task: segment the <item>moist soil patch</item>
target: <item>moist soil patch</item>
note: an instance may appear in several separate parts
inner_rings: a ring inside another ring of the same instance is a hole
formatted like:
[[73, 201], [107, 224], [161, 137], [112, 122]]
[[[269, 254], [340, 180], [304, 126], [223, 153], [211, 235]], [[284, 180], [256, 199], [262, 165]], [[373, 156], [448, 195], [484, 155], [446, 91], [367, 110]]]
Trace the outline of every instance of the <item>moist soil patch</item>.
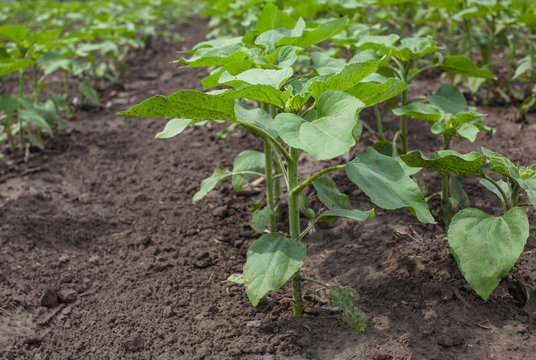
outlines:
[[[195, 206], [191, 200], [200, 182], [218, 166], [231, 167], [235, 155], [246, 149], [262, 149], [260, 140], [237, 129], [224, 140], [216, 134], [226, 127], [218, 124], [190, 128], [178, 137], [168, 140], [153, 139], [166, 123], [161, 119], [136, 119], [113, 115], [157, 93], [167, 95], [183, 88], [199, 89], [204, 70], [185, 69], [169, 62], [178, 58], [176, 51], [187, 50], [201, 40], [208, 29], [204, 20], [193, 18], [179, 30], [186, 40], [180, 44], [159, 38], [131, 59], [130, 73], [118, 83], [101, 91], [102, 106], [78, 108], [70, 129], [58, 129], [43, 151], [32, 153], [27, 159], [14, 154], [4, 158], [0, 174], [0, 359], [456, 359], [532, 359], [536, 352], [535, 317], [512, 297], [504, 283], [495, 290], [488, 302], [483, 302], [463, 279], [445, 241], [446, 233], [443, 225], [422, 225], [407, 211], [377, 210], [375, 218], [362, 223], [340, 221], [320, 226], [305, 239], [308, 255], [302, 273], [331, 284], [343, 284], [355, 288], [361, 296], [361, 306], [369, 318], [365, 333], [354, 332], [329, 305], [325, 290], [309, 283], [304, 287], [306, 312], [302, 319], [292, 319], [289, 286], [268, 294], [256, 308], [251, 306], [242, 287], [225, 283], [227, 276], [241, 271], [248, 246], [259, 236], [249, 227], [249, 204], [261, 197], [261, 185], [236, 195], [226, 182]], [[514, 122], [515, 107], [479, 107], [480, 111], [489, 114], [485, 121], [498, 130], [494, 136], [480, 136], [475, 144], [454, 142], [452, 148], [462, 152], [488, 147], [526, 165], [536, 162], [534, 114], [528, 114], [526, 123]], [[440, 147], [439, 139], [418, 121], [410, 121], [410, 146], [430, 152]], [[536, 286], [535, 238], [532, 234], [515, 270], [531, 285]], [[501, 205], [476, 182], [466, 182], [473, 206], [498, 215]], [[335, 182], [351, 197], [354, 206], [363, 210], [373, 207], [365, 196], [341, 174], [334, 174]], [[412, 87], [414, 94], [435, 91], [441, 81], [429, 79]], [[424, 171], [418, 176], [427, 180], [431, 192], [439, 190], [439, 174]], [[375, 135], [366, 132], [353, 155], [376, 141]], [[392, 137], [399, 124], [385, 112], [387, 136]], [[374, 126], [374, 114], [364, 111], [363, 120]], [[439, 203], [431, 201], [432, 212], [439, 217]]]

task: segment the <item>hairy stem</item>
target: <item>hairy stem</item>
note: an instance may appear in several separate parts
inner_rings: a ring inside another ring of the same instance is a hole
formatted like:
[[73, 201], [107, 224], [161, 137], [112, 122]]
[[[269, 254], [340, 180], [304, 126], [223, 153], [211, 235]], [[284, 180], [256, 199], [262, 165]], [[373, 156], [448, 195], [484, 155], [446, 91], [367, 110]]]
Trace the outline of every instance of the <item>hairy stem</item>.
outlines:
[[270, 224], [269, 228], [270, 232], [276, 232], [276, 223], [274, 209], [274, 198], [273, 179], [272, 175], [273, 175], [272, 165], [273, 161], [272, 156], [272, 148], [270, 143], [266, 140], [264, 140], [265, 169], [266, 196], [268, 208], [271, 210], [270, 219]]
[[24, 145], [23, 126], [23, 122], [21, 116], [20, 118], [20, 113], [22, 105], [21, 106], [20, 100], [22, 99], [24, 92], [24, 74], [25, 70], [21, 68], [19, 78], [19, 101], [18, 110], [19, 132], [19, 151], [23, 151], [25, 147]]
[[[299, 206], [298, 197], [300, 191], [294, 191], [298, 186], [298, 160], [301, 151], [298, 149], [290, 147], [290, 161], [288, 164], [288, 178], [289, 186], [288, 190], [289, 194], [288, 204], [289, 212], [289, 225], [290, 235], [292, 239], [299, 241], [300, 237]], [[303, 314], [303, 307], [301, 287], [301, 276], [299, 270], [292, 276], [293, 286], [293, 296], [294, 300], [293, 307], [293, 313], [294, 317], [301, 317]]]
[[377, 122], [377, 126], [378, 132], [382, 141], [386, 141], [386, 139], [384, 135], [383, 130], [381, 116], [377, 103], [374, 106], [374, 111], [376, 118]]
[[315, 180], [327, 173], [337, 170], [341, 169], [345, 169], [347, 165], [345, 164], [341, 164], [343, 165], [338, 165], [329, 167], [320, 171], [304, 181], [302, 183], [291, 190], [290, 194], [295, 193], [296, 195], [300, 193], [304, 188], [310, 184]]
[[506, 211], [507, 211], [512, 208], [512, 204], [510, 200], [506, 194], [496, 181], [489, 177], [485, 175], [484, 178], [494, 185], [497, 189], [498, 191], [501, 195], [503, 199], [503, 201], [505, 205]]

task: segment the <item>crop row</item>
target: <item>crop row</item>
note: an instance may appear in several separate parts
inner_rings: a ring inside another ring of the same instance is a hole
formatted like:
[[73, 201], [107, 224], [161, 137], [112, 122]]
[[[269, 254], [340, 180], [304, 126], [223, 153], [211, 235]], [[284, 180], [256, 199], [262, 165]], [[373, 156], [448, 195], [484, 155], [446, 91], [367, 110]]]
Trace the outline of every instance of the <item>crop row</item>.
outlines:
[[[251, 244], [242, 273], [231, 275], [228, 281], [243, 284], [252, 304], [256, 305], [267, 292], [278, 289], [291, 280], [293, 288], [293, 313], [298, 318], [303, 312], [301, 281], [312, 281], [329, 289], [332, 304], [343, 308], [343, 315], [350, 326], [363, 331], [366, 317], [359, 308], [355, 291], [346, 287], [330, 285], [303, 275], [300, 271], [306, 257], [305, 238], [317, 223], [343, 218], [362, 221], [374, 216], [374, 209], [353, 209], [349, 198], [338, 190], [328, 173], [341, 170], [376, 206], [386, 209], [406, 208], [422, 223], [437, 223], [428, 208], [428, 200], [437, 195], [441, 198], [442, 220], [448, 230], [448, 243], [463, 275], [482, 299], [486, 301], [504, 276], [517, 280], [523, 286], [527, 285], [511, 272], [529, 236], [529, 221], [525, 207], [536, 207], [536, 165], [522, 166], [491, 150], [461, 154], [449, 148], [452, 137], [474, 142], [479, 132], [494, 133], [482, 120], [485, 115], [468, 105], [457, 84], [486, 85], [486, 93], [513, 93], [506, 87], [521, 74], [534, 82], [534, 67], [508, 68], [512, 76], [505, 86], [485, 49], [492, 51], [503, 41], [513, 41], [518, 50], [508, 56], [534, 56], [531, 45], [534, 5], [525, 1], [353, 1], [281, 2], [249, 1], [208, 1], [213, 5], [205, 13], [211, 17], [218, 38], [197, 44], [190, 52], [191, 56], [177, 60], [188, 67], [207, 67], [211, 74], [201, 81], [206, 91], [182, 90], [166, 97], [154, 96], [120, 114], [129, 116], [171, 118], [157, 137], [168, 138], [178, 135], [189, 126], [224, 120], [258, 135], [264, 144], [264, 151], [245, 150], [236, 157], [231, 171], [219, 166], [202, 184], [192, 200], [199, 201], [225, 179], [231, 178], [234, 191], [243, 191], [252, 179], [262, 178], [266, 186], [265, 196], [253, 206], [251, 227], [263, 234]], [[482, 185], [498, 197], [503, 207], [503, 215], [496, 217], [470, 207], [462, 182], [466, 176], [478, 177]], [[409, 116], [431, 124], [431, 132], [437, 135], [439, 151], [428, 157], [418, 150], [409, 152], [407, 121]], [[374, 109], [380, 141], [362, 151], [351, 161], [342, 163], [341, 156], [355, 148], [365, 126], [358, 114], [368, 106]], [[429, 71], [440, 72], [444, 82], [434, 94], [410, 99], [408, 91], [414, 79]], [[424, 167], [441, 173], [442, 191], [426, 197], [414, 176]], [[339, 165], [328, 166], [308, 178], [299, 172], [299, 159], [305, 152], [319, 161], [338, 159]], [[391, 140], [384, 136], [378, 105], [383, 103], [400, 119], [400, 129]], [[317, 211], [308, 206], [313, 192], [324, 207]], [[287, 207], [288, 228], [281, 224], [283, 206]], [[308, 218], [307, 228], [300, 229], [300, 217]], [[476, 44], [482, 44], [479, 55], [472, 52]], [[437, 41], [447, 40], [448, 47], [439, 47]], [[407, 24], [408, 17], [419, 24]], [[458, 23], [466, 24], [459, 32]], [[454, 40], [463, 35], [464, 41]]]
[[[114, 82], [125, 72], [125, 60], [130, 50], [142, 48], [150, 38], [158, 35], [171, 36], [170, 26], [184, 19], [186, 7], [182, 1], [175, 0], [139, 1], [121, 0], [112, 2], [105, 1], [69, 2], [47, 1], [10, 1], [4, 4], [0, 20], [0, 147], [4, 147], [6, 143], [11, 151], [27, 149], [31, 146], [44, 147], [43, 134], [53, 135], [53, 126], [68, 126], [67, 119], [72, 117], [73, 84], [81, 95], [94, 104], [99, 104], [97, 88], [99, 78]], [[18, 85], [16, 91], [7, 79], [18, 76]], [[58, 90], [43, 91], [47, 85], [57, 82], [61, 84], [53, 88]]]

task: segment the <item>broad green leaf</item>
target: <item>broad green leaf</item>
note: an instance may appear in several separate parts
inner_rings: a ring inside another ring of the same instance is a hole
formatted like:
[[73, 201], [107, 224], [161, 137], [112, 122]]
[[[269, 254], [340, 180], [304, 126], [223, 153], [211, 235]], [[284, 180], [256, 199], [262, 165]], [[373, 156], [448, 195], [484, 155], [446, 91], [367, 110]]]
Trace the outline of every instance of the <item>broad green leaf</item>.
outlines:
[[178, 135], [184, 131], [188, 127], [192, 121], [191, 119], [179, 119], [175, 118], [169, 120], [166, 124], [164, 128], [161, 132], [157, 133], [155, 137], [161, 139], [167, 139]]
[[495, 217], [485, 213], [480, 210], [471, 208], [462, 210], [454, 216], [448, 230], [448, 241], [459, 268], [466, 280], [482, 299], [486, 301], [499, 282], [510, 270], [514, 266], [524, 247], [529, 234], [529, 223], [525, 210], [519, 207], [513, 207], [500, 217]]
[[223, 167], [219, 166], [215, 168], [215, 169], [212, 175], [202, 181], [199, 191], [195, 193], [192, 200], [195, 203], [199, 201], [207, 195], [211, 191], [221, 182], [228, 177], [233, 173], [226, 171]]
[[327, 160], [341, 155], [347, 152], [355, 143], [352, 131], [357, 122], [356, 111], [364, 106], [364, 104], [350, 95], [343, 92], [333, 91], [327, 91], [320, 96], [317, 109], [317, 118], [310, 122], [295, 114], [287, 113], [279, 114], [274, 120], [274, 125], [282, 139], [289, 145], [306, 151], [319, 160]]
[[445, 56], [439, 67], [444, 70], [453, 73], [467, 76], [472, 77], [483, 78], [493, 80], [495, 79], [493, 75], [490, 70], [480, 68], [477, 66], [469, 59], [464, 56]]
[[452, 174], [448, 176], [449, 192], [449, 199], [451, 204], [456, 211], [470, 207], [470, 200], [467, 194], [463, 188], [463, 183], [465, 182], [465, 178], [457, 175]]
[[349, 179], [359, 187], [371, 200], [375, 204], [386, 209], [396, 209], [405, 207], [413, 213], [421, 222], [430, 223], [436, 223], [429, 210], [422, 193], [418, 186], [408, 175], [396, 159], [381, 154], [369, 146], [357, 156], [357, 158], [347, 164], [346, 173]]
[[260, 34], [255, 40], [255, 44], [263, 47], [267, 49], [274, 49], [278, 46], [285, 45], [293, 45], [297, 38], [301, 37], [305, 28], [305, 24], [304, 20], [300, 18], [292, 29], [288, 29], [283, 27], [266, 31]]
[[270, 225], [271, 217], [273, 213], [272, 209], [266, 207], [262, 209], [254, 211], [252, 215], [252, 219], [250, 225], [252, 229], [259, 233], [263, 233]]
[[317, 196], [320, 201], [329, 209], [336, 209], [334, 208], [350, 210], [352, 209], [348, 196], [340, 192], [337, 187], [334, 181], [330, 177], [326, 176], [322, 176], [314, 181], [312, 183], [316, 191]]
[[389, 35], [367, 35], [360, 38], [358, 42], [354, 45], [356, 48], [364, 50], [371, 49], [377, 51], [384, 47], [391, 47], [397, 42], [400, 37], [394, 33]]
[[78, 88], [80, 92], [83, 95], [94, 104], [99, 104], [99, 98], [97, 92], [92, 84], [88, 82], [83, 82], [79, 84]]
[[315, 69], [319, 75], [329, 75], [341, 71], [346, 65], [346, 60], [338, 58], [334, 58], [330, 56], [323, 52], [312, 52], [311, 57]]
[[44, 75], [48, 75], [58, 70], [68, 70], [71, 62], [68, 58], [64, 57], [61, 53], [50, 51], [46, 53], [41, 57], [37, 61], [37, 62], [43, 71]]
[[28, 33], [25, 37], [25, 41], [26, 41], [31, 44], [35, 44], [44, 45], [48, 43], [52, 40], [56, 38], [61, 34], [62, 30], [60, 29], [51, 29], [53, 30], [49, 30], [38, 32], [34, 32]]
[[330, 294], [330, 303], [332, 306], [339, 307], [343, 310], [342, 316], [349, 325], [356, 330], [361, 332], [365, 331], [366, 323], [366, 317], [365, 313], [361, 311], [358, 305], [359, 296], [355, 290], [336, 285], [338, 286], [329, 286]]
[[361, 82], [349, 89], [345, 90], [348, 93], [365, 103], [367, 107], [383, 102], [397, 95], [408, 88], [408, 84], [397, 78], [389, 78], [382, 83], [365, 82]]
[[295, 26], [295, 22], [292, 18], [282, 11], [277, 8], [273, 3], [267, 2], [257, 19], [256, 27], [255, 29], [258, 33], [262, 33], [269, 30], [281, 28], [285, 28], [289, 29]]
[[339, 209], [334, 209], [323, 212], [319, 217], [318, 222], [325, 222], [332, 221], [338, 218], [344, 218], [356, 221], [363, 221], [370, 218], [374, 217], [375, 213], [374, 209], [367, 211], [363, 211], [355, 209], [343, 209], [337, 208]]
[[273, 120], [271, 116], [267, 112], [262, 109], [258, 108], [251, 109], [247, 109], [237, 103], [235, 106], [235, 114], [237, 119], [255, 126], [263, 130], [275, 138], [279, 136], [277, 131], [274, 127]]
[[239, 62], [245, 59], [248, 55], [247, 49], [238, 44], [232, 44], [219, 47], [205, 47], [198, 49], [192, 57], [188, 59], [182, 58], [177, 61], [178, 63], [187, 64], [188, 67], [197, 67], [222, 66], [231, 63]]
[[[506, 208], [506, 204], [504, 203], [504, 199], [502, 195], [495, 185], [494, 185], [489, 181], [486, 179], [482, 179], [478, 182], [482, 185], [499, 199], [503, 205], [503, 208]], [[511, 198], [510, 190], [508, 185], [509, 184], [502, 180], [500, 180], [496, 182], [502, 190], [509, 199]]]
[[266, 69], [250, 69], [242, 72], [234, 76], [227, 72], [224, 72], [219, 79], [219, 83], [237, 88], [245, 84], [254, 85], [265, 85], [270, 86], [276, 89], [280, 89], [284, 82], [292, 76], [294, 72], [292, 68], [288, 67], [280, 70]]
[[253, 66], [253, 60], [249, 60], [247, 61], [235, 62], [227, 64], [221, 68], [214, 72], [209, 76], [203, 79], [201, 82], [205, 89], [209, 89], [220, 85], [219, 81], [222, 74], [226, 72], [231, 75], [237, 75], [249, 69]]
[[19, 117], [26, 122], [30, 123], [45, 131], [51, 136], [53, 136], [53, 134], [52, 130], [50, 126], [47, 122], [41, 115], [34, 111], [30, 110], [23, 110], [19, 112]]
[[514, 180], [526, 193], [528, 199], [536, 209], [536, 177], [534, 174], [530, 177], [526, 179], [523, 178], [519, 172], [518, 168], [510, 167], [509, 172], [510, 178]]
[[29, 30], [26, 26], [20, 25], [5, 25], [0, 27], [0, 39], [2, 39], [15, 42], [15, 43], [20, 44], [27, 34], [28, 34]]
[[419, 151], [415, 151], [399, 156], [408, 166], [426, 168], [438, 171], [461, 175], [470, 175], [480, 177], [484, 177], [485, 173], [482, 169], [488, 159], [483, 155], [477, 152], [473, 152], [466, 154], [460, 154], [453, 150], [445, 150], [432, 154], [428, 159]]
[[393, 52], [393, 56], [402, 61], [407, 62], [412, 62], [420, 58], [429, 53], [439, 50], [436, 46], [436, 42], [432, 38], [428, 37], [429, 38], [405, 38], [400, 41], [401, 45], [395, 48]]
[[[246, 150], [242, 152], [235, 158], [233, 166], [233, 173], [244, 171], [255, 172], [262, 174], [266, 173], [265, 172], [265, 157], [263, 153], [253, 150]], [[232, 183], [234, 191], [237, 192], [243, 191], [248, 185], [250, 179], [260, 176], [256, 175], [248, 174], [238, 174], [232, 176]]]
[[344, 30], [348, 24], [348, 18], [341, 18], [339, 19], [331, 19], [321, 23], [311, 30], [306, 30], [303, 34], [296, 42], [290, 43], [301, 48], [306, 48], [310, 46], [321, 42], [330, 38]]
[[449, 84], [442, 84], [435, 94], [429, 97], [429, 100], [432, 105], [434, 105], [444, 112], [449, 113], [453, 115], [460, 113], [467, 112], [471, 110], [468, 106], [464, 96], [459, 90], [457, 86]]
[[311, 79], [306, 86], [307, 90], [312, 92], [314, 97], [318, 99], [323, 93], [330, 90], [345, 91], [353, 87], [376, 70], [380, 60], [372, 60], [367, 62], [347, 64], [339, 73], [331, 75], [321, 76]]
[[510, 168], [515, 168], [515, 166], [509, 159], [505, 157], [501, 154], [487, 149], [481, 146], [482, 153], [488, 158], [488, 163], [484, 166], [484, 170], [490, 170], [498, 173], [506, 177], [510, 177]]
[[305, 246], [302, 242], [287, 238], [278, 233], [270, 233], [262, 236], [251, 245], [247, 254], [247, 261], [243, 269], [245, 281], [246, 292], [252, 304], [256, 306], [260, 300], [267, 292], [281, 288], [302, 266], [306, 255], [306, 250]]
[[7, 117], [4, 121], [8, 126], [12, 124], [12, 117], [19, 105], [19, 101], [18, 101], [17, 97], [9, 94], [3, 94], [5, 95], [0, 95], [0, 112], [4, 114]]
[[26, 68], [36, 63], [35, 61], [27, 59], [21, 59], [9, 63], [5, 63], [5, 64], [0, 63], [0, 76], [2, 76], [12, 72]]
[[400, 116], [408, 116], [430, 123], [434, 123], [440, 120], [442, 116], [441, 112], [435, 105], [414, 103], [398, 108], [392, 110], [393, 114]]

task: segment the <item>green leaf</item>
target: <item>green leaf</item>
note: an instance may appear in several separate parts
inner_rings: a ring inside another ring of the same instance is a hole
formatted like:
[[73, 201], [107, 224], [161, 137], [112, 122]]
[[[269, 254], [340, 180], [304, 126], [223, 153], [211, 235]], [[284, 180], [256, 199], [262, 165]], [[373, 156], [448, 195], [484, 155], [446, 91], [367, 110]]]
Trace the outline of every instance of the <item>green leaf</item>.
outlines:
[[0, 112], [2, 112], [6, 117], [5, 122], [8, 126], [12, 124], [12, 118], [19, 105], [19, 101], [18, 101], [17, 97], [9, 94], [2, 94], [4, 95], [0, 95]]
[[[480, 183], [482, 185], [488, 190], [492, 193], [500, 200], [502, 204], [504, 209], [506, 208], [506, 204], [504, 203], [504, 199], [503, 197], [497, 188], [491, 182], [486, 179], [482, 179], [481, 178]], [[498, 180], [497, 183], [509, 199], [511, 197], [510, 190], [508, 185], [509, 184], [502, 180]]]
[[26, 41], [31, 44], [35, 44], [44, 45], [50, 42], [61, 34], [62, 30], [60, 29], [51, 29], [53, 30], [49, 30], [37, 32], [32, 32], [27, 34], [25, 38]]
[[309, 200], [308, 198], [305, 194], [301, 193], [298, 196], [298, 205], [300, 212], [304, 214], [306, 217], [310, 218], [314, 218], [316, 214], [315, 213], [313, 209], [309, 208]]
[[371, 200], [375, 204], [386, 209], [396, 209], [404, 207], [411, 211], [421, 222], [430, 223], [436, 223], [429, 210], [421, 191], [418, 186], [408, 175], [396, 159], [381, 154], [372, 148], [369, 147], [359, 154], [357, 158], [347, 164], [346, 173], [349, 179], [359, 187]]
[[370, 218], [374, 217], [375, 213], [374, 209], [367, 211], [363, 211], [355, 209], [333, 209], [322, 213], [319, 217], [318, 222], [327, 222], [332, 221], [338, 218], [345, 218], [356, 221], [363, 221]]
[[235, 106], [235, 114], [237, 119], [255, 126], [263, 130], [275, 138], [279, 137], [278, 133], [274, 126], [272, 117], [265, 111], [259, 108], [247, 109], [237, 103]]
[[270, 225], [271, 217], [273, 213], [272, 209], [266, 207], [262, 209], [254, 211], [252, 215], [252, 219], [250, 225], [252, 229], [259, 233], [263, 233]]
[[287, 113], [278, 114], [274, 120], [274, 125], [282, 139], [289, 145], [306, 151], [319, 160], [327, 160], [345, 154], [355, 143], [352, 131], [357, 122], [356, 111], [364, 106], [363, 103], [352, 96], [343, 92], [335, 91], [327, 91], [321, 95], [318, 101], [317, 114], [317, 118], [310, 122], [295, 114]]
[[226, 280], [228, 284], [233, 283], [239, 284], [240, 285], [244, 284], [245, 280], [243, 274], [232, 274]]
[[400, 116], [408, 116], [430, 123], [434, 123], [440, 120], [442, 116], [441, 112], [436, 106], [428, 104], [424, 104], [414, 103], [397, 108], [392, 110], [393, 114]]
[[391, 47], [397, 42], [400, 37], [394, 33], [389, 35], [367, 35], [359, 38], [359, 41], [355, 45], [356, 48], [364, 50], [371, 49], [377, 51], [385, 47]]
[[486, 163], [487, 157], [477, 152], [473, 152], [466, 154], [460, 154], [453, 150], [445, 150], [432, 154], [428, 159], [419, 151], [415, 151], [399, 156], [408, 166], [426, 168], [438, 171], [461, 175], [470, 175], [480, 177], [485, 177], [485, 172], [481, 169]]
[[[242, 152], [235, 158], [233, 168], [233, 173], [244, 171], [259, 172], [257, 173], [264, 174], [265, 172], [265, 157], [263, 153], [253, 150], [246, 150]], [[235, 192], [239, 192], [245, 190], [248, 185], [250, 179], [259, 176], [248, 174], [238, 174], [232, 176], [232, 182], [233, 188]]]
[[352, 209], [349, 198], [344, 194], [339, 191], [334, 181], [330, 177], [326, 176], [323, 176], [313, 181], [313, 185], [316, 191], [318, 199], [329, 209], [333, 209], [336, 208], [350, 210]]
[[269, 30], [281, 28], [285, 28], [290, 29], [295, 25], [295, 21], [289, 16], [285, 13], [277, 8], [273, 3], [267, 2], [257, 19], [256, 27], [255, 29], [258, 33], [262, 33]]
[[245, 280], [246, 292], [252, 304], [256, 306], [260, 300], [267, 292], [281, 288], [302, 266], [306, 255], [306, 249], [303, 243], [292, 239], [286, 238], [281, 234], [277, 233], [270, 233], [262, 236], [251, 245], [248, 251], [246, 264], [243, 269], [243, 272]]
[[365, 103], [367, 107], [383, 102], [399, 94], [408, 88], [408, 84], [397, 78], [389, 78], [382, 83], [363, 82], [359, 83], [353, 87], [345, 91]]
[[508, 178], [510, 177], [510, 168], [515, 168], [515, 166], [509, 159], [505, 157], [501, 154], [487, 149], [481, 146], [481, 152], [488, 158], [488, 162], [483, 168], [485, 171], [490, 170], [498, 173]]
[[188, 64], [188, 67], [198, 67], [219, 66], [223, 66], [227, 64], [243, 61], [248, 55], [247, 49], [238, 44], [231, 44], [218, 47], [207, 47], [199, 48], [193, 56], [188, 59], [182, 58], [177, 61], [179, 63]]
[[359, 296], [356, 291], [350, 288], [346, 288], [341, 286], [329, 286], [330, 294], [330, 304], [336, 307], [340, 307], [343, 311], [342, 315], [347, 324], [356, 330], [361, 332], [365, 331], [366, 323], [366, 316], [360, 309], [358, 305]]
[[157, 133], [155, 137], [161, 139], [167, 139], [178, 135], [184, 131], [188, 127], [192, 121], [191, 119], [179, 119], [175, 118], [168, 121], [164, 128], [161, 132]]
[[226, 72], [231, 75], [237, 75], [249, 69], [253, 66], [253, 59], [248, 61], [235, 62], [227, 64], [221, 68], [214, 72], [209, 76], [203, 79], [201, 82], [205, 89], [209, 89], [220, 85], [219, 81], [222, 74]]
[[30, 123], [45, 131], [51, 136], [53, 136], [53, 134], [52, 130], [50, 126], [47, 122], [41, 115], [34, 111], [30, 110], [23, 110], [19, 112], [19, 117], [26, 122]]
[[215, 169], [212, 175], [202, 181], [199, 191], [194, 194], [193, 198], [193, 202], [196, 203], [202, 199], [220, 183], [226, 178], [231, 176], [233, 173], [226, 171], [223, 167], [219, 166], [215, 168]]
[[459, 113], [467, 112], [471, 110], [468, 106], [464, 96], [459, 90], [457, 86], [449, 84], [442, 84], [435, 94], [429, 97], [430, 103], [446, 113], [451, 113], [449, 114], [455, 115]]
[[456, 211], [470, 207], [470, 200], [467, 194], [463, 188], [463, 183], [465, 182], [465, 178], [461, 176], [455, 175], [451, 175], [448, 177], [449, 185], [449, 194], [450, 198], [449, 199], [452, 206]]
[[532, 175], [530, 178], [524, 179], [519, 172], [518, 168], [512, 167], [509, 170], [510, 178], [514, 180], [526, 193], [528, 199], [536, 209], [536, 176]]
[[480, 68], [477, 66], [469, 59], [464, 56], [445, 56], [439, 67], [444, 70], [453, 73], [467, 76], [471, 77], [482, 78], [493, 80], [495, 79], [493, 75], [490, 70]]
[[94, 104], [98, 105], [99, 103], [99, 98], [96, 90], [92, 84], [88, 82], [81, 82], [78, 87], [80, 92], [83, 95]]
[[306, 48], [310, 46], [321, 42], [330, 38], [344, 30], [348, 24], [348, 19], [344, 18], [340, 18], [338, 19], [332, 19], [325, 21], [321, 23], [312, 30], [306, 30], [303, 34], [297, 41], [292, 43], [294, 45], [299, 47]]
[[405, 38], [400, 41], [401, 45], [393, 50], [393, 55], [400, 60], [406, 62], [412, 62], [420, 58], [429, 53], [439, 50], [436, 46], [436, 42], [432, 38]]
[[224, 72], [219, 79], [219, 83], [237, 88], [245, 84], [254, 85], [265, 85], [270, 86], [276, 89], [280, 89], [284, 82], [292, 76], [294, 72], [292, 68], [288, 67], [280, 70], [266, 69], [249, 69], [234, 76], [227, 72]]
[[0, 63], [0, 76], [2, 76], [12, 72], [26, 68], [36, 63], [35, 61], [27, 59], [21, 59], [19, 60], [4, 64]]
[[464, 209], [454, 216], [448, 230], [448, 241], [454, 256], [464, 277], [481, 298], [486, 301], [499, 282], [510, 270], [514, 266], [524, 247], [529, 234], [529, 223], [525, 210], [519, 207], [513, 207], [500, 217], [495, 217], [487, 214], [477, 209]]
[[28, 34], [29, 30], [26, 26], [20, 25], [5, 25], [0, 27], [0, 39], [2, 39], [15, 42], [16, 44], [20, 44], [27, 34]]
[[341, 71], [346, 65], [346, 60], [338, 58], [334, 58], [330, 56], [323, 52], [312, 52], [311, 57], [315, 69], [319, 75], [329, 75]]
[[295, 43], [297, 39], [302, 35], [305, 28], [305, 24], [304, 20], [300, 18], [292, 29], [283, 28], [283, 27], [266, 31], [260, 34], [255, 40], [255, 44], [268, 49], [275, 49], [275, 47], [283, 45], [291, 45]]
[[46, 53], [41, 57], [37, 61], [43, 72], [45, 76], [50, 74], [58, 70], [65, 70], [69, 69], [69, 66], [71, 62], [68, 58], [64, 57], [61, 53], [50, 51]]
[[378, 59], [364, 62], [348, 64], [340, 71], [337, 74], [316, 77], [311, 79], [306, 85], [307, 90], [313, 93], [313, 96], [318, 99], [323, 93], [330, 90], [345, 91], [353, 87], [376, 70], [380, 61]]

